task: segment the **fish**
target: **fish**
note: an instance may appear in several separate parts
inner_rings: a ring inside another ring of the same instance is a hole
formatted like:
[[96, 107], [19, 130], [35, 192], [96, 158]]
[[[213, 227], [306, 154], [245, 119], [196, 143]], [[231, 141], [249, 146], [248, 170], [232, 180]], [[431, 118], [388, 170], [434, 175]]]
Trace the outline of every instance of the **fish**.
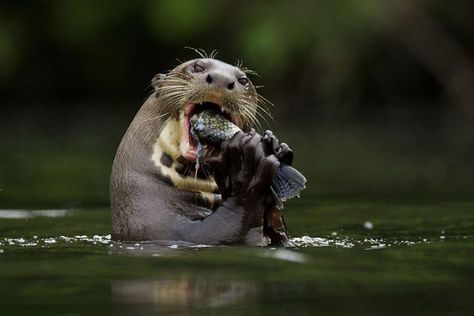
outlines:
[[[218, 148], [225, 142], [232, 138], [234, 135], [242, 130], [223, 115], [213, 110], [205, 110], [192, 116], [190, 120], [190, 132], [194, 138], [198, 141], [198, 158], [203, 156], [201, 151], [204, 147], [209, 145]], [[282, 162], [281, 163], [272, 181], [272, 192], [278, 200], [281, 207], [283, 202], [295, 197], [299, 197], [300, 192], [306, 188], [306, 178], [296, 169]]]

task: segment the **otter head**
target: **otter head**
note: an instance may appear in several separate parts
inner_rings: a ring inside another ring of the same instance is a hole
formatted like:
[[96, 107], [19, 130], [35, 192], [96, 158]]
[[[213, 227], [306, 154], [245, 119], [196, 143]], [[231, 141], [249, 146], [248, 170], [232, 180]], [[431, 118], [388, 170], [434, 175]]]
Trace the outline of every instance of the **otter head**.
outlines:
[[245, 130], [252, 126], [258, 125], [257, 115], [261, 115], [260, 111], [267, 112], [264, 106], [264, 99], [259, 97], [254, 86], [247, 76], [248, 71], [212, 58], [201, 58], [188, 61], [178, 66], [166, 74], [159, 74], [151, 81], [155, 89], [154, 95], [156, 107], [159, 115], [167, 116], [167, 120], [164, 124], [162, 133], [166, 133], [168, 152], [178, 149], [176, 153], [188, 160], [195, 161], [197, 143], [190, 134], [190, 118], [201, 111], [210, 108], [219, 111], [236, 125]]

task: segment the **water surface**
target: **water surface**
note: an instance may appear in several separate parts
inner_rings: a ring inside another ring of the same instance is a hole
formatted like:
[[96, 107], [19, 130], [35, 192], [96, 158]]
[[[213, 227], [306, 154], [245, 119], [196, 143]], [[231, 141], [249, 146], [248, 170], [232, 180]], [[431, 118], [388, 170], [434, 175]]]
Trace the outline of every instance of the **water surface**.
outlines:
[[117, 243], [110, 240], [110, 217], [108, 209], [48, 210], [0, 210], [0, 315], [34, 314], [39, 315], [89, 315], [93, 314], [134, 315], [170, 314], [185, 315], [399, 315], [470, 315], [474, 309], [474, 203], [467, 201], [428, 202], [344, 201], [319, 201], [312, 203], [302, 200], [291, 203], [287, 215], [287, 223], [296, 246], [292, 249], [233, 247], [213, 247], [172, 242], [166, 243]]

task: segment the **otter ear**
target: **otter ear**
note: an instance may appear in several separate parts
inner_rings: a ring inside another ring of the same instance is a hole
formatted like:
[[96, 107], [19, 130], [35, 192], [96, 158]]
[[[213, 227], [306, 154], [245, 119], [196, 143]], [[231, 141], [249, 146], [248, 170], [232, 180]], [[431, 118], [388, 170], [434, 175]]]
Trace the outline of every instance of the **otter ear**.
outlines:
[[155, 91], [159, 90], [157, 89], [162, 86], [162, 82], [163, 80], [166, 76], [166, 74], [157, 73], [153, 78], [151, 82], [151, 84]]

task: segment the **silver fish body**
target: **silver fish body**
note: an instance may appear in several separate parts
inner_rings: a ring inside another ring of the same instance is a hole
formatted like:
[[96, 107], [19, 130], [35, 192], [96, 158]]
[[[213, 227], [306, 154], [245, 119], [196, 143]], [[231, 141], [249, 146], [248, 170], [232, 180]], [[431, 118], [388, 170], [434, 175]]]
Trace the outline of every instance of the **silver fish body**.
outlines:
[[[197, 114], [193, 115], [190, 121], [190, 133], [198, 140], [200, 144], [211, 145], [218, 148], [224, 142], [228, 140], [238, 132], [242, 130], [225, 117], [216, 111], [209, 110], [205, 110]], [[291, 166], [281, 163], [273, 179], [272, 186], [273, 190], [281, 201], [285, 201], [299, 195], [299, 194], [305, 187], [306, 179], [301, 173]]]

